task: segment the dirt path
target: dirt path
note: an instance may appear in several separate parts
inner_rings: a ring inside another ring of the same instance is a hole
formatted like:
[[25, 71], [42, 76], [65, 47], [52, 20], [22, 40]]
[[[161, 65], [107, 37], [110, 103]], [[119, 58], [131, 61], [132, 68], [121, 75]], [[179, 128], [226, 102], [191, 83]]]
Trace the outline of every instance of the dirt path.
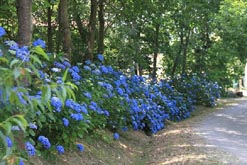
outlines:
[[189, 119], [177, 123], [169, 122], [165, 129], [152, 136], [146, 136], [142, 131], [127, 131], [126, 133], [120, 132], [120, 139], [117, 141], [112, 140], [112, 133], [102, 130], [98, 133], [99, 139], [88, 137], [88, 140], [84, 140], [80, 142], [86, 147], [85, 152], [81, 153], [75, 152], [67, 152], [54, 159], [51, 157], [47, 160], [40, 161], [39, 159], [35, 159], [31, 162], [36, 165], [80, 165], [82, 164], [89, 165], [159, 165], [219, 165], [223, 164], [242, 165], [247, 164], [247, 98], [236, 99], [223, 99], [219, 101], [220, 106], [215, 108], [197, 107], [197, 109]]
[[[210, 164], [214, 165], [223, 164], [247, 164], [247, 121], [246, 117], [247, 113], [247, 99], [226, 99], [219, 102], [223, 105], [218, 108], [211, 108], [199, 107], [198, 111], [199, 115], [195, 114], [196, 116], [179, 123], [173, 123], [154, 137], [152, 147], [149, 152], [150, 154], [148, 164], [189, 164]], [[207, 112], [212, 110], [212, 113]]]
[[227, 163], [247, 164], [247, 107], [247, 100], [243, 99], [227, 107], [220, 111], [211, 114], [206, 117], [198, 124], [194, 130], [199, 133], [202, 137], [206, 139], [207, 143], [236, 157], [240, 161], [228, 162]]

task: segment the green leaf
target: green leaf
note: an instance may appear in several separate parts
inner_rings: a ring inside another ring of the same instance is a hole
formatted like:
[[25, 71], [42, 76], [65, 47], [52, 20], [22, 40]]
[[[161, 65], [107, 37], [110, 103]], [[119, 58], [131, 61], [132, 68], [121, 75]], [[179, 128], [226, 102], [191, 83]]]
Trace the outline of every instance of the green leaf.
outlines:
[[36, 54], [40, 55], [46, 59], [48, 61], [49, 61], [49, 57], [40, 46], [37, 46], [33, 48], [32, 47], [31, 52], [37, 53]]
[[67, 77], [68, 71], [68, 70], [67, 68], [63, 76], [62, 80], [64, 83]]
[[33, 55], [34, 56], [30, 56], [30, 57], [33, 61], [34, 63], [38, 63], [41, 67], [42, 65], [42, 63], [38, 57]]
[[16, 79], [21, 75], [20, 68], [15, 68], [14, 71], [14, 78]]
[[42, 87], [42, 100], [48, 101], [49, 99], [50, 101], [51, 95], [51, 89], [49, 85], [46, 85]]
[[12, 66], [14, 65], [20, 62], [21, 61], [17, 59], [13, 59], [15, 60], [12, 60], [10, 64], [10, 68], [14, 67]]
[[54, 115], [51, 113], [49, 113], [47, 114], [49, 118], [53, 121], [55, 121]]
[[11, 122], [16, 124], [20, 127], [23, 132], [25, 132], [26, 128], [26, 124], [22, 122], [23, 121], [16, 119], [18, 118], [13, 118], [12, 117]]
[[35, 132], [31, 129], [30, 128], [28, 132], [31, 136], [35, 136]]
[[10, 122], [6, 121], [5, 122], [4, 121], [2, 125], [1, 125], [3, 129], [4, 129], [7, 135], [11, 132], [11, 130], [12, 126]]
[[10, 103], [13, 104], [19, 103], [19, 99], [15, 92], [13, 91], [10, 92], [10, 97], [9, 97], [10, 99]]

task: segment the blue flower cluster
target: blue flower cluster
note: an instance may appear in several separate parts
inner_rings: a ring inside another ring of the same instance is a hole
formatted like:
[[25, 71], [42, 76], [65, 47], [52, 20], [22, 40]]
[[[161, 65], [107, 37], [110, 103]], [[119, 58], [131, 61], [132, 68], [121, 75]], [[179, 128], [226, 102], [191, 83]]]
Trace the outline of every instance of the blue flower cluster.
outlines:
[[0, 27], [0, 37], [1, 37], [6, 34], [6, 32], [4, 28], [2, 27]]
[[60, 112], [63, 105], [61, 100], [57, 97], [52, 97], [51, 100], [51, 104], [55, 109], [55, 111]]
[[44, 136], [40, 136], [39, 135], [38, 140], [42, 145], [45, 149], [47, 149], [51, 147], [51, 145], [49, 141], [49, 139]]
[[64, 147], [60, 145], [59, 145], [57, 146], [56, 147], [56, 148], [58, 152], [58, 154], [63, 154], [64, 152]]
[[79, 151], [83, 152], [84, 150], [84, 146], [82, 144], [78, 144], [76, 145], [79, 150]]
[[36, 153], [35, 147], [29, 142], [26, 142], [25, 147], [26, 145], [26, 149], [27, 151], [29, 156], [34, 156]]
[[45, 42], [43, 40], [39, 39], [37, 39], [37, 40], [33, 42], [33, 46], [36, 46], [34, 47], [39, 46], [42, 48], [45, 48], [46, 46]]
[[12, 142], [11, 138], [7, 136], [6, 138], [6, 142], [8, 147], [11, 148], [13, 144], [12, 143]]

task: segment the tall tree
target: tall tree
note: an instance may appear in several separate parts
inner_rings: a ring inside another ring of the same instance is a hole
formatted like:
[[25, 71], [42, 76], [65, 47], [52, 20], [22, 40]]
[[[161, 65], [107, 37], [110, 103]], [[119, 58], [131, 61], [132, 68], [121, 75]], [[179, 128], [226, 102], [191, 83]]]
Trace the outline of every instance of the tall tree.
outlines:
[[96, 25], [96, 21], [97, 9], [98, 4], [97, 6], [97, 0], [91, 0], [91, 9], [89, 22], [88, 29], [89, 33], [88, 42], [88, 51], [86, 55], [86, 60], [93, 60], [93, 55], [94, 51], [95, 41]]
[[100, 0], [99, 3], [98, 20], [99, 18], [99, 30], [98, 45], [98, 53], [103, 54], [104, 52], [104, 44], [105, 28], [105, 21], [104, 16], [105, 4], [105, 0]]
[[30, 45], [32, 36], [32, 15], [31, 17], [32, 11], [32, 0], [17, 0], [16, 3], [17, 12], [18, 20], [18, 38], [17, 40], [19, 45], [21, 46], [26, 45]]
[[49, 6], [47, 8], [47, 22], [48, 26], [47, 31], [47, 41], [48, 51], [51, 52], [53, 51], [53, 44], [52, 37], [53, 33], [52, 26], [52, 16], [53, 10], [52, 6], [54, 5], [51, 4], [51, 0], [48, 0]]
[[60, 31], [62, 34], [63, 52], [64, 50], [65, 56], [69, 59], [71, 59], [72, 49], [72, 43], [70, 27], [69, 21], [68, 10], [68, 1], [66, 0], [60, 0], [59, 7], [59, 25]]

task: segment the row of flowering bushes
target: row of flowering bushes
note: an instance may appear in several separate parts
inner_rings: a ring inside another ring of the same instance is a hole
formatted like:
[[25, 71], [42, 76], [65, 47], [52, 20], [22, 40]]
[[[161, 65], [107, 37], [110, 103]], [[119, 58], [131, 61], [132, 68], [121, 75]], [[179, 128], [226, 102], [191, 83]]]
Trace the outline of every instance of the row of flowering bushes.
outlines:
[[[188, 117], [193, 110], [195, 104], [203, 104], [214, 106], [216, 100], [219, 96], [219, 87], [215, 84], [209, 82], [196, 76], [183, 78], [174, 79], [174, 81], [168, 80], [153, 81], [144, 79], [143, 77], [132, 74], [127, 75], [108, 66], [103, 65], [104, 61], [103, 55], [98, 54], [96, 62], [87, 61], [83, 64], [78, 64], [74, 66], [64, 57], [52, 54], [45, 53], [45, 42], [39, 39], [34, 42], [32, 46], [28, 47], [25, 46], [21, 47], [14, 41], [2, 41], [0, 45], [0, 113], [1, 117], [0, 122], [0, 154], [1, 162], [16, 162], [23, 165], [27, 157], [56, 150], [58, 154], [63, 154], [67, 148], [78, 148], [80, 152], [84, 150], [83, 144], [77, 143], [77, 140], [89, 134], [93, 134], [97, 129], [108, 129], [112, 131], [114, 140], [119, 138], [118, 131], [127, 131], [128, 129], [143, 130], [148, 134], [152, 134], [164, 128], [166, 120], [179, 121]], [[5, 35], [5, 30], [0, 27], [0, 38]]]

